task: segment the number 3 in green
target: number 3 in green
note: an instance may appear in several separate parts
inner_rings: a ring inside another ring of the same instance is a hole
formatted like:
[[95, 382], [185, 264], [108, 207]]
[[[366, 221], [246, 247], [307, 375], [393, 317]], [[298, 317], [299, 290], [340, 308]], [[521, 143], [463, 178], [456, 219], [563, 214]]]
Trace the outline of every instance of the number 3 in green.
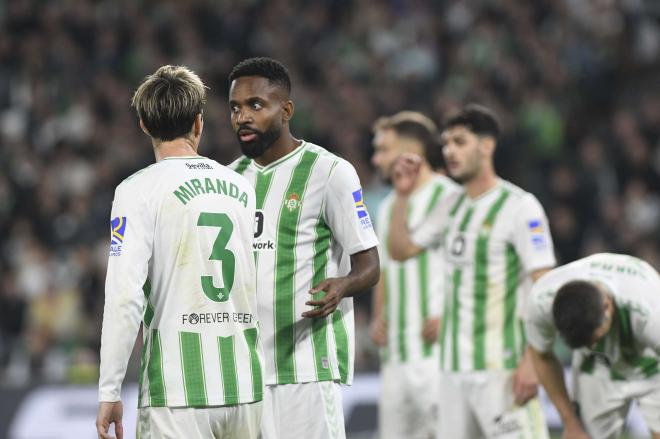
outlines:
[[233, 231], [233, 224], [227, 214], [202, 212], [199, 216], [197, 226], [219, 227], [220, 230], [214, 243], [209, 260], [222, 261], [222, 269], [223, 287], [214, 287], [213, 276], [201, 276], [201, 283], [203, 291], [208, 298], [217, 302], [223, 302], [228, 300], [234, 282], [235, 266], [235, 256], [231, 251], [226, 248]]

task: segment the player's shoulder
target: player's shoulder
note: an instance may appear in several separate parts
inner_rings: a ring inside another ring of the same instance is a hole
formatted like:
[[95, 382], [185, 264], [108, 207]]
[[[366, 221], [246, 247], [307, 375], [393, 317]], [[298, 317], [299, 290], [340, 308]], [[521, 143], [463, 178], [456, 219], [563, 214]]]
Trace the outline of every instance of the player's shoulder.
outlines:
[[437, 174], [437, 173], [432, 176], [431, 183], [434, 187], [439, 187], [443, 189], [447, 193], [461, 190], [461, 185], [457, 184], [454, 180], [442, 174]]
[[354, 171], [353, 166], [346, 160], [323, 147], [308, 141], [304, 141], [304, 150], [309, 153], [315, 155], [315, 159], [319, 167], [326, 169], [331, 172], [334, 172], [335, 168], [345, 168], [347, 167]]
[[155, 171], [156, 171], [158, 163], [152, 163], [152, 164], [141, 169], [137, 171], [130, 175], [120, 182], [116, 189], [116, 192], [127, 191], [133, 190], [133, 188], [139, 188], [143, 184], [145, 180], [148, 180], [153, 177]]
[[515, 211], [519, 211], [521, 209], [530, 209], [535, 211], [543, 208], [537, 197], [532, 193], [506, 180], [500, 180], [500, 185], [508, 194], [508, 203], [509, 208]]
[[512, 200], [519, 201], [526, 199], [530, 197], [536, 198], [532, 193], [509, 181], [508, 180], [500, 179], [500, 184], [503, 189], [508, 192], [509, 196]]
[[391, 190], [383, 197], [381, 202], [379, 203], [378, 210], [379, 218], [385, 215], [389, 215], [389, 213], [394, 202], [396, 195], [396, 190]]

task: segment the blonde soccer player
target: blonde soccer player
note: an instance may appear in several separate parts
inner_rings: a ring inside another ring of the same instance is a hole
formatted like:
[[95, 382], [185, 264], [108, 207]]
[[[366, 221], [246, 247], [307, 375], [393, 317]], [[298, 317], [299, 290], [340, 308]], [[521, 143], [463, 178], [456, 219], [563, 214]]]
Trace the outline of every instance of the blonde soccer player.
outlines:
[[145, 438], [258, 438], [263, 392], [262, 352], [260, 347], [257, 316], [256, 275], [252, 247], [256, 198], [254, 190], [245, 178], [214, 161], [197, 154], [203, 127], [202, 111], [206, 100], [205, 86], [196, 74], [181, 66], [163, 66], [143, 81], [134, 94], [132, 103], [136, 110], [142, 130], [150, 137], [156, 162], [127, 178], [116, 189], [112, 208], [111, 241], [106, 281], [99, 386], [100, 405], [96, 424], [100, 438], [109, 438], [109, 424], [114, 424], [116, 437], [123, 438], [121, 387], [138, 330], [142, 326], [144, 344], [141, 359], [137, 436]]

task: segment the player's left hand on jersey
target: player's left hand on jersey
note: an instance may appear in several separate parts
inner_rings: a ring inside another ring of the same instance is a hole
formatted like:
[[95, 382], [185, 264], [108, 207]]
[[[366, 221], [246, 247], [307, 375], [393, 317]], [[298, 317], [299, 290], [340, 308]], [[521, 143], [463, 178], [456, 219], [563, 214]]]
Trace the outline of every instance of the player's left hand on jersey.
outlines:
[[520, 406], [524, 405], [531, 399], [537, 395], [539, 382], [537, 375], [529, 355], [524, 355], [513, 375], [513, 391], [516, 404]]
[[302, 316], [308, 318], [321, 318], [330, 315], [337, 307], [343, 298], [348, 285], [346, 278], [329, 278], [322, 281], [308, 292], [313, 295], [323, 292], [327, 293], [323, 296], [306, 302], [306, 305], [318, 308], [302, 313]]
[[110, 439], [115, 438], [108, 433], [110, 425], [114, 423], [115, 425], [115, 433], [117, 439], [123, 439], [123, 427], [122, 423], [123, 411], [123, 406], [121, 401], [114, 402], [102, 402], [100, 403], [96, 421], [97, 432], [100, 439]]

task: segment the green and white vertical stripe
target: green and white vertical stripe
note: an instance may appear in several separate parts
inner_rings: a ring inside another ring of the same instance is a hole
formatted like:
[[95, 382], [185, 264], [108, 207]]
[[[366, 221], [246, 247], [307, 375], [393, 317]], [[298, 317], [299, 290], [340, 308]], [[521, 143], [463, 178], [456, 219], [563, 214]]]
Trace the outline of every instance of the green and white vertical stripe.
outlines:
[[[258, 335], [257, 328], [248, 328], [241, 333], [231, 336], [216, 336], [184, 331], [178, 332], [177, 340], [163, 340], [161, 332], [157, 329], [147, 330], [142, 357], [139, 403], [141, 407], [183, 406], [196, 407], [219, 405], [232, 405], [261, 400], [263, 396], [263, 372], [258, 350]], [[219, 400], [208, 395], [223, 395]], [[244, 358], [249, 358], [249, 363], [240, 361]]]
[[[382, 244], [379, 250], [382, 265], [381, 270], [385, 280], [385, 301], [388, 332], [388, 343], [382, 358], [388, 362], [407, 362], [437, 356], [437, 343], [430, 344], [425, 342], [422, 337], [423, 325], [427, 318], [440, 315], [443, 292], [443, 267], [441, 249], [427, 249], [415, 257], [403, 262], [394, 261], [389, 256], [387, 246], [391, 213], [394, 198], [392, 194], [382, 202], [379, 212], [377, 227], [379, 239]], [[436, 206], [447, 202], [450, 195], [456, 192], [458, 186], [445, 176], [435, 176], [430, 182], [415, 192], [410, 198], [408, 214], [408, 227], [413, 229], [423, 221]]]
[[474, 200], [463, 195], [452, 209], [445, 237], [446, 241], [445, 253], [447, 262], [446, 279], [447, 300], [445, 304], [446, 316], [442, 332], [442, 366], [444, 370], [461, 371], [493, 369], [511, 369], [517, 366], [524, 344], [524, 333], [517, 313], [519, 290], [522, 276], [520, 258], [511, 241], [508, 231], [514, 223], [517, 203], [524, 192], [515, 186], [502, 181], [496, 188]]
[[[340, 167], [344, 173], [346, 166], [340, 158], [315, 145], [306, 143], [270, 165], [262, 167], [252, 161], [238, 160], [229, 166], [239, 171], [255, 186], [257, 197], [257, 208], [263, 215], [263, 232], [255, 238], [260, 327], [266, 363], [264, 383], [268, 385], [333, 380], [351, 382], [354, 344], [353, 337], [353, 310], [352, 299], [344, 299], [335, 313], [323, 319], [306, 319], [300, 315], [311, 307], [304, 304], [312, 298], [308, 291], [323, 279], [347, 272], [346, 261], [327, 221], [328, 211], [331, 207], [327, 199], [328, 180]], [[353, 222], [358, 216], [354, 210], [343, 214]], [[319, 293], [314, 297], [320, 297], [325, 293]]]

